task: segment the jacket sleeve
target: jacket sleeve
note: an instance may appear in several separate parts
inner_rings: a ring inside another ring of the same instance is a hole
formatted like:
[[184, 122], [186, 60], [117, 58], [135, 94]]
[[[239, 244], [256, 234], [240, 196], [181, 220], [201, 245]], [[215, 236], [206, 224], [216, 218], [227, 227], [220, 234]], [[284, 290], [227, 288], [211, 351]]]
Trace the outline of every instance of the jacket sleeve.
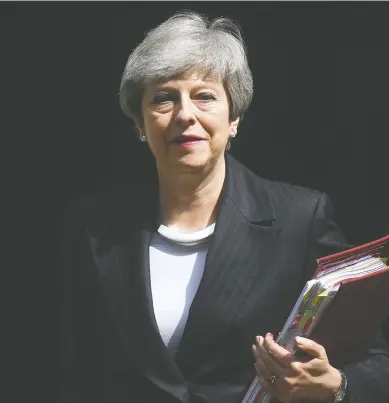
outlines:
[[[348, 384], [347, 390], [347, 394], [344, 400], [345, 403], [364, 403], [368, 402], [381, 403], [389, 403], [389, 347], [380, 332], [358, 361], [354, 362], [345, 363], [342, 369], [346, 376]], [[338, 252], [345, 249], [352, 247], [352, 245], [347, 244], [342, 233], [333, 220], [333, 212], [330, 200], [327, 195], [323, 193], [318, 199], [314, 216], [311, 225], [311, 230], [310, 243], [308, 248], [306, 266], [306, 278], [310, 278], [314, 267], [314, 261], [320, 257]]]

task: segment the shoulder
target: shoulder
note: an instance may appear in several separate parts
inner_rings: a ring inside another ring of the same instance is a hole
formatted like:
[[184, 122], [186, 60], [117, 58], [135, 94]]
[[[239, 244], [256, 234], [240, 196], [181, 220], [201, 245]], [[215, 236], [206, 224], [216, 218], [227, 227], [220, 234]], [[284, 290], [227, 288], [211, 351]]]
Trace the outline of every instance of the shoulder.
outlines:
[[239, 163], [235, 160], [233, 172], [236, 188], [234, 192], [241, 205], [250, 206], [245, 210], [251, 212], [251, 216], [262, 217], [264, 210], [267, 217], [271, 217], [272, 226], [281, 230], [283, 239], [288, 241], [284, 244], [296, 249], [303, 245], [310, 245], [310, 252], [314, 258], [334, 253], [349, 247], [342, 232], [335, 222], [335, 216], [331, 201], [326, 193], [314, 189], [261, 177]]
[[266, 187], [272, 199], [273, 204], [276, 209], [287, 207], [296, 209], [309, 210], [315, 209], [320, 199], [327, 199], [328, 197], [325, 193], [318, 190], [298, 185], [275, 180], [273, 180], [262, 178], [258, 178], [261, 185]]
[[238, 176], [239, 181], [239, 185], [243, 191], [248, 192], [256, 199], [263, 199], [263, 194], [267, 194], [275, 214], [278, 218], [282, 218], [292, 215], [296, 217], [303, 217], [312, 216], [318, 207], [318, 205], [326, 205], [329, 201], [327, 194], [318, 190], [298, 185], [270, 179], [262, 177], [251, 170], [235, 159], [229, 157], [233, 175]]

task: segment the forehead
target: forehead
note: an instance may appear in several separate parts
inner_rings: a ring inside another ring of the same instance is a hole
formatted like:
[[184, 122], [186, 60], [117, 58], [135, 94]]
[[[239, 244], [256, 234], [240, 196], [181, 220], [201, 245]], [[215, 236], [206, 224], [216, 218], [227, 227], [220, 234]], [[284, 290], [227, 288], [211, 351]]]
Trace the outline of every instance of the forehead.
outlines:
[[223, 84], [220, 78], [216, 77], [208, 76], [206, 74], [199, 72], [188, 72], [186, 74], [155, 82], [151, 83], [146, 86], [146, 90], [155, 90], [163, 88], [182, 88], [189, 89], [203, 87], [211, 87], [217, 90], [224, 90]]

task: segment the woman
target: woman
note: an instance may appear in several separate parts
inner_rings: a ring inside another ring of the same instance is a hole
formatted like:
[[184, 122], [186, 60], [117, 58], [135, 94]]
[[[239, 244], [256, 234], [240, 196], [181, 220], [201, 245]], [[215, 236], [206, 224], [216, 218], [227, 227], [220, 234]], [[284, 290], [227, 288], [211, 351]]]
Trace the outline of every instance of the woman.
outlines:
[[305, 339], [299, 341], [299, 348], [312, 357], [307, 361], [291, 360], [284, 349], [275, 343], [271, 336], [280, 330], [303, 286], [312, 273], [315, 258], [346, 248], [342, 234], [332, 220], [328, 196], [315, 191], [259, 178], [226, 153], [252, 97], [253, 83], [239, 29], [228, 19], [219, 19], [210, 24], [195, 13], [179, 13], [151, 31], [130, 56], [123, 75], [120, 92], [121, 109], [136, 123], [140, 139], [155, 157], [156, 171], [155, 180], [147, 179], [138, 187], [127, 185], [79, 199], [68, 207], [64, 220], [64, 238], [61, 268], [63, 292], [61, 322], [62, 402], [146, 403], [151, 402], [240, 402], [256, 373], [269, 394], [284, 402], [301, 399], [314, 401], [387, 402], [389, 398], [387, 375], [389, 353], [379, 341], [356, 363], [329, 363], [323, 347]]

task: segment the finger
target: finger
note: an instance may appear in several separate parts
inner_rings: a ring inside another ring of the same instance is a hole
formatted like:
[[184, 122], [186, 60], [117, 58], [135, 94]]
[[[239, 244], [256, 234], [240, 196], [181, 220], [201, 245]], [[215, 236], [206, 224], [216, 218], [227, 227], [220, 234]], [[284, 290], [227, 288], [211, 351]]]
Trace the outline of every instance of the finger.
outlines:
[[257, 374], [257, 375], [261, 388], [266, 388], [270, 385], [269, 384], [266, 379], [266, 378], [261, 375], [262, 374]]
[[328, 360], [326, 352], [323, 346], [317, 343], [312, 340], [302, 337], [297, 336], [295, 339], [298, 348], [313, 357], [325, 360]]
[[273, 337], [269, 335], [266, 335], [264, 342], [264, 346], [265, 348], [272, 357], [281, 365], [285, 367], [289, 366], [290, 363], [296, 361], [296, 357], [295, 357], [287, 350], [274, 341]]
[[260, 348], [256, 345], [252, 345], [252, 352], [255, 359], [260, 358], [259, 351], [257, 350]]
[[262, 359], [260, 355], [257, 351], [260, 348], [254, 345], [252, 347], [256, 362], [255, 362], [254, 366], [258, 374], [263, 376], [265, 379], [269, 379], [272, 375], [272, 374], [268, 368], [267, 368]]
[[260, 336], [257, 336], [256, 339], [256, 352], [257, 356], [258, 356], [263, 359], [263, 358], [268, 356], [270, 357], [268, 350], [266, 349], [264, 344], [265, 340], [264, 337]]
[[282, 401], [282, 402], [286, 401], [283, 397], [281, 393], [277, 390], [276, 385], [277, 384], [272, 384], [271, 382], [259, 375], [257, 376], [260, 384], [261, 391], [265, 392], [271, 396], [275, 398], [280, 402]]
[[267, 380], [271, 378], [272, 374], [268, 369], [261, 359], [257, 359], [255, 364], [254, 364], [257, 374], [261, 376], [265, 379], [267, 379]]
[[257, 341], [257, 345], [256, 352], [258, 358], [260, 358], [268, 370], [270, 372], [280, 377], [284, 377], [284, 368], [274, 359], [272, 357], [265, 348], [264, 345], [264, 338], [261, 336], [257, 336], [256, 341]]

